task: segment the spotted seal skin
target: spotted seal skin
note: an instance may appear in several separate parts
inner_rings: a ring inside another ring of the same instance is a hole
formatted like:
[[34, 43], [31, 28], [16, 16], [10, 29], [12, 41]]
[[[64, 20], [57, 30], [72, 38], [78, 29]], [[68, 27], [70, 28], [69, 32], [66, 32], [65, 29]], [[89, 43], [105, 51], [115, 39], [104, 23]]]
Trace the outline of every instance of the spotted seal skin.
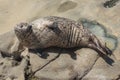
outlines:
[[104, 54], [111, 54], [111, 50], [110, 49], [105, 46], [107, 45], [102, 44], [97, 37], [93, 34], [87, 29], [82, 26], [82, 24], [70, 19], [64, 18], [62, 17], [50, 16], [48, 17], [44, 17], [36, 20], [30, 23], [22, 23], [18, 24], [15, 28], [15, 33], [17, 37], [21, 43], [23, 45], [31, 49], [41, 48], [41, 49], [50, 47], [54, 46], [64, 48], [82, 47], [86, 47], [91, 48], [95, 50], [99, 51]]

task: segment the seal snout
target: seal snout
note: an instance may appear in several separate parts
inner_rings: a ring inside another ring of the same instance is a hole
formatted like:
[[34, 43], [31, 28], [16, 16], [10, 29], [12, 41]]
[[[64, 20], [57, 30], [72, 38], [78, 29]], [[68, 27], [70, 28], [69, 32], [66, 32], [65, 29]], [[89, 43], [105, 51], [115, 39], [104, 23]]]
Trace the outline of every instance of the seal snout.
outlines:
[[33, 25], [29, 25], [28, 23], [22, 23], [18, 24], [15, 28], [15, 31], [20, 32], [27, 32], [31, 30], [32, 26]]

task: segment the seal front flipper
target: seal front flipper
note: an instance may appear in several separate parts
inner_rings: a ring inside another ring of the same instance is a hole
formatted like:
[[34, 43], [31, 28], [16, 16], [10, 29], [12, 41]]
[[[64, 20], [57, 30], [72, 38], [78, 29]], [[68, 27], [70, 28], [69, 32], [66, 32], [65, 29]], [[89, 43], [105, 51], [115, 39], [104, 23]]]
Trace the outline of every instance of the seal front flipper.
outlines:
[[58, 26], [57, 22], [54, 22], [52, 23], [48, 25], [47, 24], [48, 29], [49, 29], [58, 34], [61, 32], [60, 28]]

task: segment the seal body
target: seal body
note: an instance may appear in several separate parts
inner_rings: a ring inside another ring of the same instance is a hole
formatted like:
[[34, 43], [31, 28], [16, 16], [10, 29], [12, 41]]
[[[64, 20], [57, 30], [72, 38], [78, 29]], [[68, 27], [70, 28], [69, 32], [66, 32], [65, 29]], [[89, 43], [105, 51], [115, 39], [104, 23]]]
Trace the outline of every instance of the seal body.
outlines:
[[53, 46], [65, 48], [80, 47], [88, 47], [99, 51], [104, 53], [110, 53], [110, 50], [98, 40], [98, 38], [87, 29], [82, 26], [82, 24], [70, 19], [64, 18], [62, 17], [51, 16], [47, 17], [44, 17], [36, 20], [30, 23], [22, 23], [18, 24], [15, 28], [15, 33], [22, 45], [23, 45], [29, 48], [29, 49], [42, 48], [47, 48]]

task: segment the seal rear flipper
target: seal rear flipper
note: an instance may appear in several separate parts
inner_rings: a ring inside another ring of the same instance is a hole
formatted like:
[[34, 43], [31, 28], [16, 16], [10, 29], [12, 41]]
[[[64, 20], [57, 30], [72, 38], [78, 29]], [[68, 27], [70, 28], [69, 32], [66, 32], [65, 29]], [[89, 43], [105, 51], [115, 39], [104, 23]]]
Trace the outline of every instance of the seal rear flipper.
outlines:
[[107, 52], [105, 52], [100, 49], [96, 47], [99, 52], [98, 53], [108, 64], [112, 66], [112, 63], [114, 63], [114, 60], [113, 59], [109, 57], [105, 54]]
[[112, 66], [112, 63], [114, 63], [114, 60], [106, 55], [106, 51], [105, 53], [101, 48], [97, 47], [95, 47], [97, 46], [93, 44], [89, 44], [88, 47], [92, 49], [93, 49], [98, 52], [99, 56], [103, 58], [108, 64]]
[[101, 49], [102, 47], [102, 49], [107, 55], [111, 55], [112, 53], [112, 51], [106, 46], [106, 42], [104, 46], [98, 39], [98, 42], [100, 46]]
[[106, 46], [106, 42], [105, 45], [102, 44], [94, 34], [92, 37], [91, 35], [91, 40], [96, 47], [98, 47], [98, 49], [103, 49], [101, 50], [105, 52], [104, 53], [108, 54], [106, 55], [111, 55], [112, 53], [112, 51]]
[[101, 53], [102, 54], [106, 55], [107, 57], [106, 52], [103, 51], [102, 48], [99, 47], [94, 44], [88, 44], [88, 47], [95, 50], [96, 51]]
[[112, 51], [106, 46], [106, 42], [105, 44], [105, 50], [107, 54], [108, 55], [112, 55]]

